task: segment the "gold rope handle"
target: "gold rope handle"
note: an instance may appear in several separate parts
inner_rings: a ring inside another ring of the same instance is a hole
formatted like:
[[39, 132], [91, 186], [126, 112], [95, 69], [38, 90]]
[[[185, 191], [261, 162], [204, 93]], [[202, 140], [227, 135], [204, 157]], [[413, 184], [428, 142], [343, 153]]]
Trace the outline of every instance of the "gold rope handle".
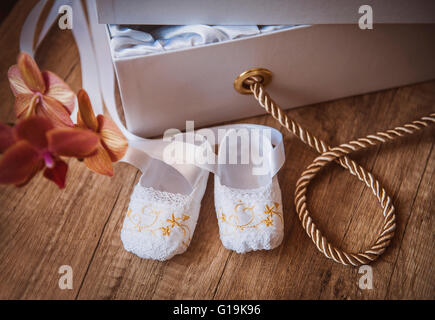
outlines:
[[[330, 147], [323, 141], [314, 136], [296, 122], [288, 117], [279, 105], [265, 91], [263, 83], [271, 81], [271, 72], [266, 69], [251, 69], [241, 74], [234, 83], [235, 89], [241, 93], [252, 93], [260, 105], [284, 127], [320, 154], [306, 169], [296, 183], [295, 198], [296, 210], [303, 227], [315, 245], [326, 257], [343, 264], [357, 266], [370, 263], [375, 260], [383, 253], [390, 243], [396, 227], [394, 209], [391, 199], [379, 182], [372, 174], [347, 156], [348, 154], [404, 136], [412, 134], [435, 122], [435, 113], [399, 127], [363, 137], [335, 147]], [[377, 238], [371, 247], [361, 252], [355, 253], [348, 253], [332, 245], [322, 234], [311, 217], [307, 205], [307, 190], [309, 184], [320, 170], [334, 160], [364, 183], [366, 187], [370, 188], [380, 204], [383, 211], [384, 220], [382, 228]]]

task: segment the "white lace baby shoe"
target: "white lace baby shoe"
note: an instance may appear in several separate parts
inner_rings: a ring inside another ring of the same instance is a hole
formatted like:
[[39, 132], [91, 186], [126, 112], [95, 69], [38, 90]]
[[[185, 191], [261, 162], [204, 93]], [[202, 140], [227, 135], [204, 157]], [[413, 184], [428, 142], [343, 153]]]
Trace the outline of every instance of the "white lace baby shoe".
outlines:
[[164, 261], [186, 251], [192, 238], [196, 225], [200, 208], [201, 200], [205, 191], [209, 172], [203, 170], [192, 190], [189, 194], [178, 193], [184, 190], [183, 185], [178, 191], [175, 187], [180, 176], [173, 168], [161, 162], [155, 165], [157, 160], [153, 160], [154, 164], [142, 177], [132, 193], [128, 209], [121, 232], [121, 239], [126, 250], [142, 258]]
[[[198, 151], [208, 150], [214, 160], [207, 164], [188, 164], [179, 171], [162, 161], [150, 158], [143, 160], [141, 156], [128, 158], [129, 163], [133, 163], [144, 172], [133, 192], [121, 232], [121, 239], [125, 249], [142, 258], [164, 261], [186, 251], [192, 238], [197, 221], [201, 203], [206, 187], [209, 172], [215, 172], [215, 204], [218, 217], [221, 240], [225, 247], [241, 253], [261, 249], [273, 249], [281, 243], [283, 236], [283, 221], [281, 195], [276, 174], [285, 159], [281, 133], [276, 130], [268, 127], [244, 124], [210, 128], [216, 134], [219, 128], [226, 130], [223, 139], [218, 139], [219, 147], [219, 154], [216, 160], [210, 143], [206, 141]], [[246, 130], [248, 135], [259, 129], [262, 134], [253, 135], [248, 143], [239, 145], [232, 135], [240, 133], [239, 129]], [[228, 154], [230, 159], [235, 148], [237, 157], [236, 164], [226, 164], [224, 159]], [[245, 164], [243, 159], [247, 152], [251, 154], [250, 160]], [[229, 154], [222, 151], [228, 147]], [[196, 178], [187, 181], [187, 176]]]
[[258, 250], [270, 250], [279, 246], [282, 243], [284, 222], [282, 208], [281, 191], [279, 187], [278, 180], [276, 175], [269, 184], [258, 188], [250, 189], [238, 189], [229, 187], [221, 184], [219, 177], [215, 176], [215, 204], [222, 244], [228, 249], [241, 253]]
[[[226, 137], [221, 141], [219, 149], [219, 158], [223, 153], [226, 157], [227, 145], [230, 149], [239, 148], [239, 155], [250, 151], [251, 157], [254, 153], [263, 155], [263, 170], [255, 174], [253, 158], [246, 165], [226, 165], [220, 167], [219, 175], [215, 175], [215, 204], [221, 240], [225, 248], [241, 253], [257, 250], [272, 250], [281, 244], [283, 237], [284, 223], [282, 205], [281, 192], [276, 174], [283, 163], [285, 158], [282, 142], [282, 135], [276, 130], [269, 128], [267, 130], [273, 130], [269, 135], [271, 139], [264, 135], [263, 142], [251, 140], [250, 148], [237, 145], [236, 139], [230, 139], [231, 135], [235, 134], [234, 130], [228, 132]], [[250, 127], [250, 132], [255, 129]], [[222, 153], [223, 148], [226, 152]]]

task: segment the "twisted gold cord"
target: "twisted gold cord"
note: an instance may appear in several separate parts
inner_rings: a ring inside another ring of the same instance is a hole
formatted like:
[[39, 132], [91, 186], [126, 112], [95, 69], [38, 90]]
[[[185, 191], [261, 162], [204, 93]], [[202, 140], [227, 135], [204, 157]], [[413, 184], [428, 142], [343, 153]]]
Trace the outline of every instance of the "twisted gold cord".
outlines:
[[[288, 117], [284, 111], [271, 98], [263, 87], [261, 77], [254, 76], [245, 80], [244, 85], [250, 88], [259, 104], [284, 127], [299, 138], [306, 144], [318, 151], [320, 155], [307, 167], [296, 184], [295, 197], [296, 210], [303, 227], [316, 246], [326, 257], [343, 264], [357, 266], [369, 263], [377, 259], [385, 250], [390, 243], [396, 227], [394, 209], [391, 199], [379, 182], [372, 174], [347, 156], [349, 153], [357, 151], [407, 135], [412, 134], [435, 122], [435, 113], [399, 127], [363, 137], [335, 147], [330, 147], [323, 141], [319, 139], [303, 128], [296, 122]], [[370, 248], [358, 253], [348, 253], [332, 245], [322, 234], [311, 217], [307, 205], [307, 189], [310, 182], [322, 168], [326, 166], [332, 161], [336, 161], [373, 191], [383, 210], [384, 219], [382, 228], [376, 240]]]

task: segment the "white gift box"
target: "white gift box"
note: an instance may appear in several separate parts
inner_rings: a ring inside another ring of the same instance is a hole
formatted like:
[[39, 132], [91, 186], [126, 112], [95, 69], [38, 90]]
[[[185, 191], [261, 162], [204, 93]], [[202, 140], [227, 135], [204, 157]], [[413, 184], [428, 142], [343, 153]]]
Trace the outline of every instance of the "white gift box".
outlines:
[[[417, 1], [412, 5], [405, 6], [403, 1], [394, 1], [397, 5], [391, 14], [385, 9], [392, 6], [392, 1], [385, 1], [385, 6], [379, 8], [383, 22], [413, 22], [413, 24], [376, 24], [370, 29], [363, 30], [358, 27], [358, 7], [355, 1], [334, 1], [341, 4], [341, 15], [330, 10], [314, 10], [312, 16], [309, 11], [314, 8], [313, 1], [307, 1], [307, 6], [295, 5], [296, 1], [271, 1], [281, 4], [283, 12], [288, 12], [288, 18], [278, 13], [276, 5], [265, 11], [264, 20], [254, 14], [256, 6], [264, 11], [266, 1], [252, 1], [247, 14], [241, 14], [243, 6], [234, 8], [228, 17], [228, 10], [202, 10], [201, 14], [194, 10], [187, 11], [198, 2], [193, 0], [182, 3], [186, 6], [178, 15], [173, 1], [129, 1], [106, 0], [97, 2], [100, 23], [115, 23], [168, 24], [168, 17], [174, 23], [218, 23], [222, 24], [240, 22], [276, 24], [353, 22], [353, 24], [331, 24], [307, 25], [263, 33], [232, 40], [180, 49], [123, 57], [112, 54], [128, 129], [133, 133], [145, 137], [156, 136], [171, 128], [185, 129], [185, 120], [194, 120], [196, 128], [264, 113], [263, 109], [257, 106], [250, 96], [242, 95], [234, 90], [233, 83], [236, 77], [245, 70], [255, 67], [267, 68], [273, 72], [273, 79], [266, 89], [283, 108], [291, 108], [427, 80], [435, 78], [435, 45], [434, 40], [435, 24], [415, 24], [414, 22], [434, 22], [431, 13], [426, 10], [434, 4], [428, 4], [426, 8], [419, 6], [426, 1]], [[206, 6], [214, 7], [219, 1], [205, 1]], [[297, 19], [290, 12], [293, 7], [301, 18]], [[401, 6], [402, 11], [408, 7], [409, 16], [396, 8]], [[348, 3], [354, 4], [353, 16], [348, 15], [352, 6]], [[106, 28], [110, 42], [109, 28]]]
[[435, 2], [430, 0], [325, 0], [193, 0], [98, 0], [98, 18], [100, 23], [111, 24], [140, 24], [179, 25], [202, 24], [241, 25], [307, 24], [353, 24], [357, 22], [361, 15], [358, 10], [361, 5], [370, 5], [373, 10], [375, 23], [435, 23]]

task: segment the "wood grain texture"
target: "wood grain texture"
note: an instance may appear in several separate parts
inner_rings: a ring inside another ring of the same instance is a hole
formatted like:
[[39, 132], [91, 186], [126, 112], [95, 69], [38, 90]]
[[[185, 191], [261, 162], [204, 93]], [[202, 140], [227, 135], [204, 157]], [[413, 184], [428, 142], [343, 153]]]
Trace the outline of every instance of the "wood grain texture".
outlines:
[[[303, 169], [312, 161], [316, 154], [294, 137], [285, 134], [286, 162], [279, 174], [285, 220], [285, 237], [282, 245], [275, 250], [241, 255], [227, 250], [220, 244], [213, 196], [213, 180], [209, 179], [194, 237], [187, 252], [166, 262], [143, 260], [123, 250], [120, 238], [120, 231], [131, 193], [140, 176], [136, 169], [125, 164], [115, 164], [115, 177], [111, 179], [89, 172], [81, 162], [71, 160], [66, 190], [61, 191], [53, 184], [39, 176], [22, 189], [0, 186], [0, 298], [5, 299], [252, 299], [435, 299], [434, 254], [434, 183], [435, 157], [433, 149], [435, 130], [431, 128], [418, 134], [350, 156], [377, 176], [393, 198], [397, 216], [397, 230], [391, 246], [373, 266], [373, 290], [360, 290], [358, 269], [339, 265], [325, 258], [314, 246], [300, 225], [293, 203], [295, 183]], [[288, 114], [319, 137], [333, 145], [401, 124], [435, 111], [435, 81], [433, 81], [290, 110]], [[381, 225], [381, 212], [369, 191], [337, 165], [333, 164], [316, 178], [310, 190], [309, 205], [318, 226], [332, 242], [349, 250], [358, 250], [371, 243]], [[15, 121], [12, 109], [13, 99], [6, 76], [7, 70], [15, 61], [18, 50], [18, 38], [21, 26], [34, 1], [19, 1], [0, 26], [0, 41], [3, 45], [0, 54], [0, 121]], [[40, 65], [59, 74], [77, 91], [81, 84], [78, 52], [70, 32], [52, 28], [36, 57]], [[71, 265], [74, 271], [74, 290], [60, 290], [58, 269], [62, 265]], [[279, 125], [269, 116], [261, 116], [241, 121], [272, 126], [279, 129]]]

